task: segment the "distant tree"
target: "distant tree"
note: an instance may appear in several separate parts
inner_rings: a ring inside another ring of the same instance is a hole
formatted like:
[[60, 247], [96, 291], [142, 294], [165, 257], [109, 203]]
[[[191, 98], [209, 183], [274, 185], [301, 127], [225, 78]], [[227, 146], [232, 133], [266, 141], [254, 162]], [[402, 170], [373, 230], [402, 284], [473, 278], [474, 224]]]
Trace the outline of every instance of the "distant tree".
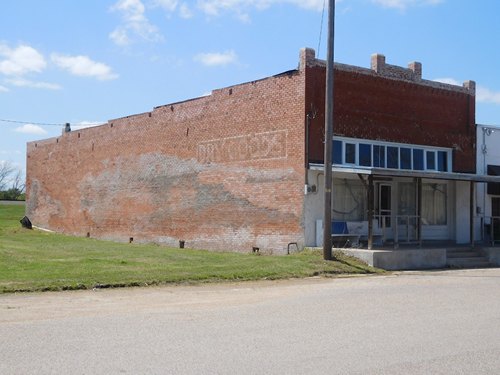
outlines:
[[9, 200], [16, 200], [21, 199], [24, 195], [25, 184], [21, 169], [14, 168], [11, 163], [7, 161], [0, 161], [0, 199]]
[[17, 169], [17, 171], [12, 181], [12, 185], [11, 189], [14, 189], [20, 192], [21, 193], [24, 191], [25, 187], [25, 182], [24, 178], [20, 169]]
[[9, 161], [0, 161], [0, 191], [2, 191], [6, 188], [9, 177], [15, 170], [15, 169]]

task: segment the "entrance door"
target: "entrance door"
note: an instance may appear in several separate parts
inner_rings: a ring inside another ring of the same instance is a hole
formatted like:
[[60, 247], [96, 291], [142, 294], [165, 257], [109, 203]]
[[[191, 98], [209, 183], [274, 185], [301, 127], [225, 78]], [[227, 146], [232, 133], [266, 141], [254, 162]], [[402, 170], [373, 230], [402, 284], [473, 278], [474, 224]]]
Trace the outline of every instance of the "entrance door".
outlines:
[[392, 198], [392, 186], [389, 184], [380, 184], [379, 187], [378, 206], [379, 224], [380, 228], [391, 228], [391, 224], [392, 206], [391, 202]]
[[491, 198], [492, 210], [492, 222], [491, 224], [493, 228], [493, 240], [496, 241], [500, 241], [500, 198], [498, 197], [493, 197]]

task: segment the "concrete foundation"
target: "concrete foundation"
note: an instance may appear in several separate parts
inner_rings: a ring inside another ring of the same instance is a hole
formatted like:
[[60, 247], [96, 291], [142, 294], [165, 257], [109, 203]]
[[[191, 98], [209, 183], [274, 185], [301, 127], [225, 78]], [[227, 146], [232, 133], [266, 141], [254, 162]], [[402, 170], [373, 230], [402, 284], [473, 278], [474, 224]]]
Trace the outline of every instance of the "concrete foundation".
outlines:
[[489, 262], [494, 266], [500, 266], [500, 248], [486, 247], [483, 248], [484, 255], [488, 257]]
[[[445, 268], [447, 263], [446, 248], [435, 248], [431, 249], [414, 249], [392, 250], [378, 250], [356, 249], [334, 249], [341, 251], [350, 256], [355, 257], [363, 261], [372, 266], [388, 270], [405, 270], [428, 269], [434, 269]], [[498, 259], [500, 262], [500, 252], [498, 252]]]

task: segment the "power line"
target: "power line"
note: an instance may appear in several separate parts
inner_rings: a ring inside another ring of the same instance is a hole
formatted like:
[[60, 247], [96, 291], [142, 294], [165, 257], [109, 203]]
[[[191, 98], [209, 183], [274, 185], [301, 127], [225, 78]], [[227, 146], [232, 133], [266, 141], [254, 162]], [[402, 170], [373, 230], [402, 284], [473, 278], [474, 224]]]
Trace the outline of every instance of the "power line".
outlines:
[[0, 119], [0, 122], [10, 123], [29, 124], [37, 125], [42, 126], [65, 126], [65, 123], [44, 123], [38, 122], [24, 121], [14, 120], [4, 119]]
[[317, 53], [318, 59], [320, 55], [320, 49], [321, 45], [322, 35], [323, 26], [324, 16], [325, 10], [326, 0], [324, 0], [323, 3], [323, 7], [321, 21], [320, 26], [319, 39], [318, 44]]

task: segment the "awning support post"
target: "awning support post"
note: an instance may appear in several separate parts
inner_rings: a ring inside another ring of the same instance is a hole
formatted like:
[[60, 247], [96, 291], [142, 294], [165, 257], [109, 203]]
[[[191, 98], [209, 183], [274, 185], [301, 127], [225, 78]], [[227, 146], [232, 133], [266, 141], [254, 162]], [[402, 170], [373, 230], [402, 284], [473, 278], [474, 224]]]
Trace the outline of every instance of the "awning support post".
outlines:
[[475, 183], [474, 181], [470, 181], [470, 240], [471, 248], [474, 248], [475, 239], [474, 236], [474, 196], [475, 190], [474, 192]]
[[367, 246], [369, 250], [371, 250], [373, 246], [373, 227], [374, 205], [374, 193], [373, 176], [369, 174], [368, 179], [368, 184], [367, 195], [368, 201], [368, 244]]
[[417, 178], [417, 231], [419, 247], [421, 248], [422, 246], [422, 178]]

